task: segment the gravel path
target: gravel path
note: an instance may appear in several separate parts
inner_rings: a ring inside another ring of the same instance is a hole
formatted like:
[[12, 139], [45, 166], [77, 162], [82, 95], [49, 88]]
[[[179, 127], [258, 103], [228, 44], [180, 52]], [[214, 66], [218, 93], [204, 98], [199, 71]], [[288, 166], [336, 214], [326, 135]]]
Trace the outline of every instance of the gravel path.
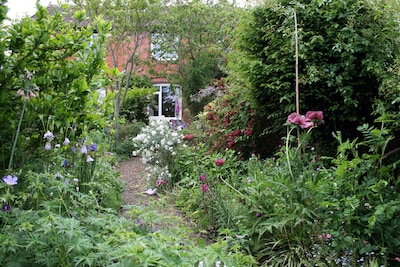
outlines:
[[139, 206], [148, 204], [148, 196], [143, 193], [146, 189], [147, 184], [146, 169], [146, 165], [141, 162], [140, 158], [136, 157], [132, 157], [131, 159], [119, 163], [119, 167], [120, 175], [119, 179], [126, 183], [126, 187], [123, 193], [123, 200], [126, 205], [135, 205]]
[[126, 206], [122, 209], [121, 214], [126, 217], [130, 218], [129, 214], [130, 208], [129, 206], [137, 206], [137, 207], [155, 211], [158, 218], [155, 223], [157, 228], [161, 228], [168, 229], [181, 227], [186, 228], [192, 233], [191, 236], [197, 238], [204, 238], [194, 230], [195, 226], [194, 223], [187, 219], [177, 208], [173, 206], [171, 199], [166, 198], [155, 195], [150, 195], [143, 193], [148, 189], [147, 178], [146, 165], [142, 163], [139, 157], [133, 157], [128, 160], [119, 163], [118, 167], [121, 176], [118, 178], [127, 184], [123, 193], [123, 199]]

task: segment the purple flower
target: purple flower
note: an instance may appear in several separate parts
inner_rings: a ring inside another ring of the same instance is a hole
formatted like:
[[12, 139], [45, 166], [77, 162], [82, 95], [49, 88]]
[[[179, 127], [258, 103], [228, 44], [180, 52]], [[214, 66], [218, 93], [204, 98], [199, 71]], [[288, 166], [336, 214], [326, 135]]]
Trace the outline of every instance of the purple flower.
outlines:
[[53, 133], [49, 131], [48, 131], [44, 134], [43, 138], [45, 139], [52, 140], [54, 137]]
[[8, 176], [4, 176], [3, 179], [4, 182], [9, 185], [15, 185], [19, 182], [16, 181], [18, 181], [18, 177], [10, 175], [6, 175]]
[[93, 162], [94, 160], [89, 154], [86, 161], [87, 162]]
[[1, 210], [3, 212], [10, 212], [11, 210], [11, 206], [9, 204], [5, 203], [4, 203]]
[[209, 190], [209, 185], [207, 184], [202, 184], [202, 192], [204, 193]]
[[91, 152], [92, 150], [92, 152], [96, 150], [97, 150], [98, 146], [97, 143], [93, 142], [95, 143], [91, 144], [89, 148]]
[[45, 150], [51, 150], [51, 144], [48, 142], [46, 142], [45, 147], [44, 146]]
[[62, 164], [62, 167], [68, 167], [69, 163], [67, 159], [65, 159]]
[[63, 143], [63, 145], [69, 145], [70, 144], [70, 140], [67, 138], [66, 137]]
[[87, 146], [86, 145], [82, 145], [81, 152], [83, 154], [87, 154], [88, 153], [87, 148]]
[[204, 174], [203, 173], [200, 177], [201, 181], [204, 182], [206, 181], [206, 175]]

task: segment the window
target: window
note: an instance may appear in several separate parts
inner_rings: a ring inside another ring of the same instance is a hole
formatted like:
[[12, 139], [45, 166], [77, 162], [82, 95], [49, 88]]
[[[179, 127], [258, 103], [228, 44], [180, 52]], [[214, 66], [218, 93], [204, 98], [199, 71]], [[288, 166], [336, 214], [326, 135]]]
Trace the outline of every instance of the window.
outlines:
[[178, 57], [176, 44], [178, 43], [178, 38], [169, 36], [167, 34], [153, 33], [151, 36], [151, 55], [152, 59], [161, 61], [162, 60], [176, 60]]
[[182, 106], [181, 87], [168, 84], [156, 84], [154, 85], [158, 90], [154, 93], [154, 97], [148, 109], [150, 117], [154, 119], [161, 118], [178, 119], [182, 119]]

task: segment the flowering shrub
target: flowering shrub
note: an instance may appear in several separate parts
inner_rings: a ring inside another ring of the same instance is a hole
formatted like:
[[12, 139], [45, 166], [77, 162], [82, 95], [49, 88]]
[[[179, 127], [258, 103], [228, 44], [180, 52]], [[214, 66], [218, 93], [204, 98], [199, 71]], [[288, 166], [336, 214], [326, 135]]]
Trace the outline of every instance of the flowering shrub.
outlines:
[[[148, 179], [152, 181], [157, 187], [161, 187], [171, 182], [171, 175], [170, 170], [171, 164], [178, 151], [178, 145], [183, 141], [183, 135], [176, 130], [174, 130], [168, 122], [160, 120], [152, 120], [148, 126], [144, 127], [140, 133], [132, 139], [135, 149], [132, 153], [134, 155], [140, 155], [143, 162], [150, 165], [149, 170]], [[174, 122], [173, 127], [182, 127], [175, 122]], [[165, 181], [161, 183], [156, 181], [161, 181]]]
[[201, 141], [205, 142], [210, 148], [211, 151], [219, 152], [229, 149], [234, 151], [242, 158], [246, 158], [256, 152], [255, 141], [253, 134], [254, 130], [253, 127], [255, 116], [254, 112], [249, 103], [240, 100], [238, 93], [226, 90], [225, 94], [218, 97], [213, 101], [204, 107], [204, 112], [198, 115], [200, 127], [197, 128], [200, 128], [203, 135]]

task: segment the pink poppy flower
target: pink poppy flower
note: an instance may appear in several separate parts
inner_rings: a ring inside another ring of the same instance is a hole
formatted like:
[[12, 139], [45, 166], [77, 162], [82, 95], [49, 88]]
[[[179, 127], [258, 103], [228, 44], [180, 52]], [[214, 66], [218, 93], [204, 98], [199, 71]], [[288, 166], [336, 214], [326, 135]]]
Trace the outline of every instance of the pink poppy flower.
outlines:
[[310, 128], [314, 126], [314, 123], [307, 118], [307, 117], [302, 115], [301, 117], [300, 115], [300, 120], [298, 124], [299, 124], [302, 129], [306, 129]]
[[287, 123], [295, 124], [299, 124], [300, 120], [300, 115], [295, 112], [294, 112], [290, 114], [287, 119]]
[[324, 122], [323, 121], [324, 117], [323, 116], [323, 112], [321, 111], [308, 111], [305, 116], [311, 121], [315, 122], [318, 126], [319, 125]]

